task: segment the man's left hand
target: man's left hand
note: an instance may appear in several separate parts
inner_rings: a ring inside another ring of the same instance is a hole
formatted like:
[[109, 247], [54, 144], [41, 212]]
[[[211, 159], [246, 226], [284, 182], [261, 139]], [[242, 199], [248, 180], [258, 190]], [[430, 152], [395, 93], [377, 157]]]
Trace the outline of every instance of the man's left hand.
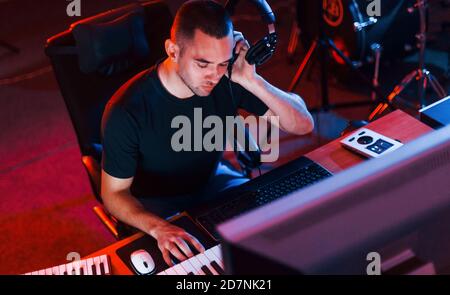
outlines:
[[238, 56], [233, 65], [232, 70], [231, 80], [236, 83], [240, 84], [242, 86], [253, 81], [257, 74], [256, 73], [255, 65], [250, 65], [245, 58], [245, 56], [250, 46], [248, 42], [244, 37], [242, 33], [234, 30], [234, 39], [235, 41], [234, 54], [237, 54]]

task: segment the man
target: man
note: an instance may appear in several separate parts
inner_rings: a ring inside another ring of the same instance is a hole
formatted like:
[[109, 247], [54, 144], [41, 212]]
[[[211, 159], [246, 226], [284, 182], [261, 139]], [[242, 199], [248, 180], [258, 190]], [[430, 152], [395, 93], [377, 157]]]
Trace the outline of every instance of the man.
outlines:
[[[200, 107], [204, 115], [216, 115], [223, 119], [227, 116], [236, 116], [238, 107], [260, 116], [279, 116], [279, 127], [283, 130], [299, 135], [311, 132], [313, 128], [313, 120], [303, 101], [298, 95], [285, 92], [271, 85], [256, 73], [254, 66], [248, 64], [244, 57], [250, 45], [239, 32], [234, 32], [231, 20], [222, 6], [214, 1], [187, 1], [177, 12], [171, 31], [171, 38], [165, 42], [167, 58], [150, 69], [139, 74], [118, 90], [106, 107], [102, 123], [103, 145], [101, 194], [106, 208], [118, 219], [154, 237], [166, 263], [172, 266], [171, 255], [181, 261], [193, 255], [188, 244], [200, 251], [205, 250], [198, 240], [180, 228], [168, 223], [165, 218], [194, 204], [206, 200], [223, 188], [242, 183], [247, 180], [235, 172], [220, 164], [222, 151], [174, 151], [170, 141], [176, 131], [170, 126], [174, 116], [185, 115], [193, 121], [194, 109]], [[228, 65], [233, 55], [233, 48], [238, 56], [232, 68], [231, 85], [233, 96], [230, 92], [230, 83], [226, 74]]]

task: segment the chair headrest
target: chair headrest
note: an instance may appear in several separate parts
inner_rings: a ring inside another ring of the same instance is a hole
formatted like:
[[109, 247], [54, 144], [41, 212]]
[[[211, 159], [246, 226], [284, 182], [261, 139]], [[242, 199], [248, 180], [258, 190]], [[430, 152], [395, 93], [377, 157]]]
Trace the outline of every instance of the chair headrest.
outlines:
[[144, 14], [141, 12], [132, 12], [105, 23], [80, 23], [72, 28], [72, 33], [76, 42], [77, 47], [80, 70], [84, 73], [88, 74], [97, 72], [107, 76], [117, 74], [125, 71], [132, 66], [148, 58], [150, 51], [145, 32], [145, 26]]

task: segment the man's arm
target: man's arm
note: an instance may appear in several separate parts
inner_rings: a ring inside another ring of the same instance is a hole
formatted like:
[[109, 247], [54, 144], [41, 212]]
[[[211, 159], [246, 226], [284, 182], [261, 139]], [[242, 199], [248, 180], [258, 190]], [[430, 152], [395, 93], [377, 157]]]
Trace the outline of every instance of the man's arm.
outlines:
[[236, 61], [233, 65], [232, 81], [238, 83], [248, 91], [257, 97], [266, 104], [269, 109], [263, 116], [278, 116], [280, 128], [287, 132], [300, 135], [306, 134], [312, 131], [314, 127], [314, 121], [305, 104], [301, 97], [296, 94], [283, 91], [269, 83], [256, 73], [255, 65], [251, 65], [245, 60], [245, 56], [250, 46], [241, 33], [235, 31], [234, 35], [236, 44], [235, 51], [239, 55]]
[[[288, 93], [281, 90], [264, 80], [261, 76], [257, 75], [254, 80], [247, 85], [243, 87], [260, 99], [267, 105], [269, 109], [263, 116], [279, 116], [279, 127], [284, 131], [294, 134], [301, 135], [309, 133], [314, 129], [314, 121], [305, 104], [301, 97], [293, 93]], [[276, 123], [276, 120], [271, 122]]]
[[145, 210], [141, 203], [131, 194], [130, 189], [134, 177], [123, 179], [114, 177], [108, 174], [102, 168], [101, 185], [101, 194], [104, 205], [109, 212], [118, 219], [154, 237], [158, 242], [158, 246], [166, 263], [172, 266], [172, 262], [169, 253], [181, 261], [193, 256], [193, 254], [186, 242], [192, 244], [197, 250], [201, 252], [205, 250], [198, 240], [180, 228], [173, 225], [160, 217]]

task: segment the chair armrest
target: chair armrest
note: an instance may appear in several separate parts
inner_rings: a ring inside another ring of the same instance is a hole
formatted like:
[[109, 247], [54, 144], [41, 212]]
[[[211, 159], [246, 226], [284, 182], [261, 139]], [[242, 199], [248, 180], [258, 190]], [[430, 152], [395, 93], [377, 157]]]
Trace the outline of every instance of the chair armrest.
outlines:
[[[101, 221], [113, 235], [117, 240], [122, 239], [131, 235], [137, 231], [129, 226], [119, 221], [112, 215], [102, 206], [95, 206], [93, 209], [95, 213]], [[92, 189], [98, 201], [102, 204], [102, 199], [100, 194], [101, 180], [101, 168], [99, 163], [94, 157], [90, 156], [82, 156], [82, 161], [85, 168], [88, 173]]]
[[86, 156], [82, 156], [82, 162], [88, 174], [91, 186], [95, 196], [96, 197], [98, 201], [102, 202], [101, 195], [100, 197], [101, 179], [101, 169], [100, 165], [96, 159], [94, 157], [85, 155]]

